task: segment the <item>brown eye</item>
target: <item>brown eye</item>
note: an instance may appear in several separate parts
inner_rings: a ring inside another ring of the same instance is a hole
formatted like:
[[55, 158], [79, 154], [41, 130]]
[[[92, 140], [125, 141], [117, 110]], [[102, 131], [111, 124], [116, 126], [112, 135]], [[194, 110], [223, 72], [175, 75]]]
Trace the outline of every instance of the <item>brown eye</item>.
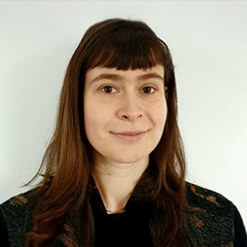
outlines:
[[106, 93], [110, 94], [110, 93], [114, 92], [114, 88], [111, 86], [104, 86], [102, 89], [103, 92]]
[[155, 92], [155, 88], [151, 87], [152, 86], [148, 86], [143, 88], [143, 92], [146, 94], [151, 94]]

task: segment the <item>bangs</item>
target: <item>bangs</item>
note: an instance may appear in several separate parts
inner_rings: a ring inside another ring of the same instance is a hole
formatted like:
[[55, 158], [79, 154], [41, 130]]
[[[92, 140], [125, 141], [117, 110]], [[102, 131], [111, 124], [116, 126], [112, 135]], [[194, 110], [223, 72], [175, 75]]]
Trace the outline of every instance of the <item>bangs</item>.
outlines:
[[145, 69], [150, 68], [158, 64], [165, 65], [170, 56], [166, 44], [157, 37], [147, 26], [137, 22], [136, 27], [132, 24], [131, 26], [118, 23], [118, 25], [114, 26], [110, 29], [104, 30], [104, 28], [95, 33], [91, 43], [87, 50], [88, 53], [86, 65], [86, 69], [98, 67], [116, 68], [120, 70], [137, 69]]

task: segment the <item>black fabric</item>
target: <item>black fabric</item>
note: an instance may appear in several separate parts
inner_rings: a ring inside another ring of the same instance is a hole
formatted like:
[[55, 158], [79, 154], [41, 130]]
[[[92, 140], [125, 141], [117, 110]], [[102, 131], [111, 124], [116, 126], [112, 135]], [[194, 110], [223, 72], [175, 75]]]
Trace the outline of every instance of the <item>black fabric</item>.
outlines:
[[0, 207], [0, 247], [9, 247], [9, 240], [7, 227], [3, 211], [2, 211]]
[[234, 214], [235, 218], [234, 226], [235, 232], [234, 247], [247, 247], [246, 232], [244, 226], [243, 221], [241, 217], [239, 212], [235, 206]]
[[[201, 247], [205, 246], [210, 247], [247, 247], [246, 233], [242, 219], [237, 209], [232, 203], [222, 196], [214, 192], [189, 183], [187, 183], [187, 195], [190, 208], [188, 213], [187, 232], [191, 239], [191, 246]], [[115, 246], [122, 247], [136, 247], [140, 246], [145, 247], [152, 247], [152, 241], [149, 228], [149, 221], [152, 210], [152, 205], [145, 203], [136, 203], [132, 196], [126, 205], [125, 213], [108, 215], [105, 209], [97, 189], [94, 189], [91, 195], [91, 201], [95, 222], [95, 247]], [[28, 193], [11, 198], [0, 206], [0, 247], [22, 247], [22, 243], [26, 232], [30, 230], [31, 224], [31, 216], [32, 208], [28, 200]], [[52, 241], [52, 244], [48, 247], [59, 247], [80, 246], [79, 241], [73, 237], [75, 235], [69, 233], [69, 227], [65, 225], [65, 232]]]
[[188, 201], [190, 208], [187, 225], [188, 233], [193, 243], [193, 246], [202, 246], [213, 247], [217, 246], [223, 247], [227, 246], [242, 247], [247, 247], [247, 241], [245, 228], [243, 222], [237, 209], [234, 204], [221, 195], [213, 191], [188, 183], [187, 184], [187, 195]]
[[100, 196], [98, 190], [94, 190], [92, 196], [92, 206], [94, 215], [95, 223], [95, 247], [104, 247], [102, 246], [114, 247], [118, 246], [119, 247], [152, 247], [152, 239], [150, 234], [149, 225], [149, 208], [144, 205], [140, 206], [134, 204], [129, 201], [125, 208], [125, 212], [121, 213], [113, 214], [107, 214], [107, 213]]

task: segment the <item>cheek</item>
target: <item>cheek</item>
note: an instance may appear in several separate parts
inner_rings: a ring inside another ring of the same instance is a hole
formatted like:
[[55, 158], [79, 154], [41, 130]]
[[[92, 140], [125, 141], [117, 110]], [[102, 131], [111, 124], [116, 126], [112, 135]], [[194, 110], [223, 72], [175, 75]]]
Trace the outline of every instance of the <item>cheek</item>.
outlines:
[[165, 126], [167, 117], [167, 107], [165, 103], [164, 105], [160, 105], [155, 107], [152, 112], [153, 112], [153, 119], [155, 123], [159, 128], [163, 130]]
[[92, 101], [90, 104], [88, 103], [84, 105], [84, 119], [85, 131], [87, 136], [91, 134], [92, 135], [100, 129], [104, 124], [106, 120], [106, 116], [108, 115], [105, 110], [104, 107], [99, 107], [99, 105], [95, 105]]
[[94, 114], [94, 109], [93, 111], [94, 107], [93, 109], [90, 105], [87, 104], [84, 104], [84, 120], [85, 132], [88, 139], [90, 139], [91, 133], [94, 128], [95, 128], [95, 119], [93, 118]]

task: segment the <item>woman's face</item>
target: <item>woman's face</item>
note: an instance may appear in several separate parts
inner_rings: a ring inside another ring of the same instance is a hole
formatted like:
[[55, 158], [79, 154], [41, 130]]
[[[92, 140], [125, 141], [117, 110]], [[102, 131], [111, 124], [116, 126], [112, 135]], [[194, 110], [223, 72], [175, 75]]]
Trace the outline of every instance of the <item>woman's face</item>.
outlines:
[[160, 140], [165, 126], [167, 111], [164, 88], [164, 66], [158, 65], [150, 69], [144, 70], [140, 69], [123, 71], [112, 68], [97, 67], [87, 71], [85, 79], [84, 106], [85, 131], [88, 139], [93, 148], [94, 155], [96, 155], [99, 162], [107, 162], [130, 163], [137, 162], [145, 159], [148, 160], [149, 155], [155, 148]]

